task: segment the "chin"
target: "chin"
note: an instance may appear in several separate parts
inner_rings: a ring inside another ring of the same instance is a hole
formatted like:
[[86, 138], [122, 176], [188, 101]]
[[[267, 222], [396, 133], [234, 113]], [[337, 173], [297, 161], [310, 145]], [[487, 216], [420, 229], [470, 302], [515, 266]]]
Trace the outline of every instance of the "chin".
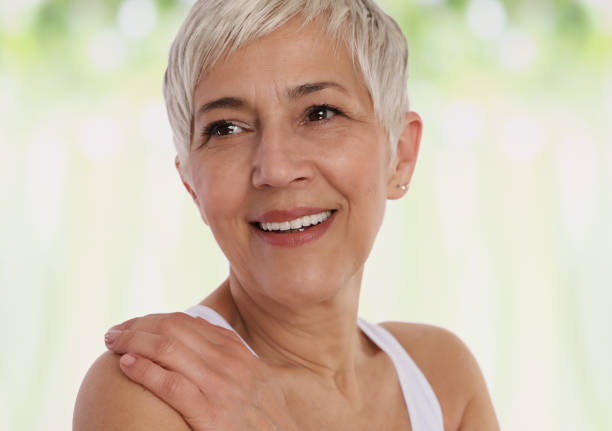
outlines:
[[343, 286], [347, 286], [346, 278], [340, 277], [334, 277], [328, 273], [316, 274], [306, 274], [302, 273], [300, 276], [286, 277], [274, 277], [266, 281], [262, 286], [265, 286], [265, 294], [276, 301], [290, 307], [316, 305], [334, 299], [338, 294]]

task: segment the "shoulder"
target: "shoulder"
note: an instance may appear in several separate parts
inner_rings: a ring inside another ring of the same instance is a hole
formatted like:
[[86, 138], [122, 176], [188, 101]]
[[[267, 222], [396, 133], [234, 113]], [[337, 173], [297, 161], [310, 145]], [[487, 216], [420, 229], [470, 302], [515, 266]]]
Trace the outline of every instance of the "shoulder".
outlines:
[[73, 431], [99, 431], [125, 429], [136, 430], [172, 430], [181, 431], [190, 429], [180, 415], [173, 409], [146, 389], [128, 379], [119, 368], [119, 356], [111, 352], [105, 352], [96, 360], [87, 373], [80, 387], [75, 406], [73, 420]]
[[467, 346], [459, 337], [449, 330], [432, 325], [402, 322], [384, 322], [379, 324], [389, 331], [404, 348], [423, 373], [432, 387], [441, 405], [446, 430], [498, 430], [499, 428], [484, 378], [476, 359]]

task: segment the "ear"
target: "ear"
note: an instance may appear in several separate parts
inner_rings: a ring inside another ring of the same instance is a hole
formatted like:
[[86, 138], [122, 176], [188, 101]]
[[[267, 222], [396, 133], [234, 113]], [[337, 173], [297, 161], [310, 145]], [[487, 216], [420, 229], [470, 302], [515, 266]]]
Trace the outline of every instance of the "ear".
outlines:
[[181, 168], [180, 161], [177, 154], [175, 158], [175, 166], [178, 172], [180, 177], [183, 184], [195, 203], [199, 210], [202, 218], [204, 222], [208, 225], [207, 220], [202, 211], [199, 200], [196, 194], [184, 176]]
[[196, 205], [197, 206], [203, 221], [208, 225], [208, 221], [202, 210], [202, 206], [200, 205], [200, 201], [198, 197], [189, 184], [186, 179], [181, 168], [181, 163], [177, 155], [174, 159], [174, 165], [179, 174], [181, 181], [187, 190]]
[[175, 166], [178, 172], [182, 182], [188, 192], [191, 196], [195, 203], [199, 206], [199, 204], [197, 196], [189, 184], [186, 180], [182, 172], [180, 162], [178, 155], [175, 158]]
[[387, 187], [387, 199], [399, 199], [405, 194], [407, 190], [403, 190], [397, 186], [405, 185], [409, 185], [413, 174], [419, 150], [423, 127], [421, 117], [415, 112], [409, 112], [405, 114], [404, 124], [396, 145], [396, 155], [390, 167], [390, 175]]

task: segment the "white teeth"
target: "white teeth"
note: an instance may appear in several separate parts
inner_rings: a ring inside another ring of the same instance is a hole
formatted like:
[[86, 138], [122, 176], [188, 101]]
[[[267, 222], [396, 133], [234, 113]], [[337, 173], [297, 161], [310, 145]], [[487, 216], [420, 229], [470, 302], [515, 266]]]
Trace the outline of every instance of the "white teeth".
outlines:
[[290, 228], [293, 229], [297, 229], [301, 227], [302, 227], [300, 222], [297, 218], [296, 220], [292, 220], [290, 223]]
[[293, 220], [277, 223], [258, 223], [259, 227], [263, 230], [268, 231], [286, 231], [290, 229], [300, 229], [300, 228], [318, 224], [328, 219], [331, 215], [332, 211], [325, 211], [318, 214], [304, 216]]

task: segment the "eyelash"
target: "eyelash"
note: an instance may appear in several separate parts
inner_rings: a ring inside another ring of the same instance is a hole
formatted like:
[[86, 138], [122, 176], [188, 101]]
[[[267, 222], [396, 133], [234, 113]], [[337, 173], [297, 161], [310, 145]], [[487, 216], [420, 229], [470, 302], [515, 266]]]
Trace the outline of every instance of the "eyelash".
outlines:
[[[220, 120], [212, 123], [206, 126], [201, 132], [201, 136], [205, 138], [209, 138], [213, 136], [219, 127], [235, 125], [231, 120]], [[307, 117], [313, 113], [319, 110], [328, 110], [332, 112], [336, 115], [345, 115], [343, 111], [336, 107], [328, 104], [320, 104], [318, 105], [314, 105], [308, 108], [305, 112], [305, 117]], [[323, 120], [313, 121], [313, 122], [317, 123], [329, 121], [331, 119], [321, 119]]]

